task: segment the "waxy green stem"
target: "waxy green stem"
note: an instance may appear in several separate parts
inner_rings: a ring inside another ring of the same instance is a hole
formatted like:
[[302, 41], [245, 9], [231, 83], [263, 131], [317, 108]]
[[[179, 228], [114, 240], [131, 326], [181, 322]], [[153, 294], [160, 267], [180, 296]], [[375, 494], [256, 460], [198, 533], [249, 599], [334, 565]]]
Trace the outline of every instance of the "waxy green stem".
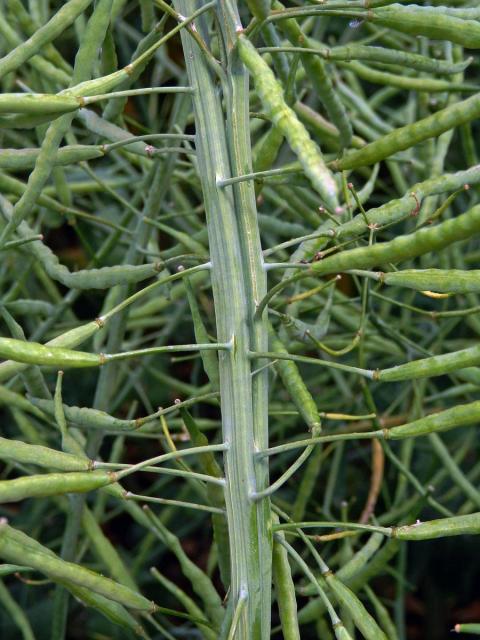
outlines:
[[[266, 373], [251, 377], [250, 347], [266, 348], [266, 328], [261, 321], [254, 326], [253, 317], [256, 304], [266, 292], [252, 187], [243, 182], [231, 187], [220, 187], [217, 181], [230, 178], [233, 171], [240, 175], [251, 173], [249, 143], [245, 136], [248, 129], [248, 91], [246, 72], [232, 50], [241, 27], [234, 3], [222, 2], [218, 17], [226, 49], [230, 55], [230, 77], [224, 88], [229, 114], [226, 127], [221, 102], [208, 61], [188, 34], [182, 31], [182, 40], [190, 83], [196, 92], [193, 97], [197, 138], [196, 143], [198, 163], [202, 170], [200, 176], [205, 205], [212, 267], [211, 272], [218, 340], [222, 342], [234, 341], [233, 351], [219, 353], [219, 366], [223, 437], [229, 448], [225, 453], [226, 509], [230, 537], [231, 581], [229, 598], [235, 611], [239, 611], [235, 637], [244, 640], [262, 639], [269, 636], [270, 621], [271, 561], [271, 540], [268, 532], [269, 522], [268, 502], [255, 503], [251, 496], [257, 489], [266, 486], [267, 472], [264, 464], [255, 458], [256, 441], [265, 443], [267, 407], [266, 396]], [[178, 0], [174, 6], [181, 15], [191, 14], [196, 4], [191, 0]], [[206, 25], [199, 20], [195, 29], [208, 41]]]

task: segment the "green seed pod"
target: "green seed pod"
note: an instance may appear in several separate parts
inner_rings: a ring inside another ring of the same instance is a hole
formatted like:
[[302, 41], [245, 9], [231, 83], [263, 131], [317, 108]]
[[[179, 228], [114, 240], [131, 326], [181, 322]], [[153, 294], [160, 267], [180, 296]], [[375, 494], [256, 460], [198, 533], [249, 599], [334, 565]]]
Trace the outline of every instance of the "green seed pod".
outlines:
[[453, 92], [470, 91], [477, 92], [480, 88], [480, 86], [473, 84], [454, 83], [448, 80], [443, 80], [432, 78], [423, 78], [400, 75], [371, 68], [361, 63], [355, 62], [349, 63], [341, 63], [340, 66], [354, 72], [356, 76], [374, 84], [386, 85], [400, 88], [405, 90], [426, 91], [430, 93], [441, 92]]
[[[33, 149], [24, 148], [22, 149], [0, 149], [0, 169], [4, 169], [10, 171], [24, 171], [28, 169], [32, 169], [40, 152], [40, 149], [31, 148]], [[54, 166], [66, 166], [77, 163], [102, 157], [105, 155], [102, 147], [93, 145], [73, 145], [60, 148], [58, 151], [54, 161]]]
[[401, 540], [426, 540], [461, 535], [475, 535], [480, 533], [480, 512], [467, 515], [463, 515], [424, 522], [417, 521], [414, 525], [395, 527], [391, 529], [391, 537]]
[[[86, 428], [125, 431], [131, 431], [135, 429], [140, 421], [118, 419], [103, 411], [90, 408], [71, 406], [64, 404], [62, 406], [67, 421]], [[38, 407], [47, 414], [53, 416], [54, 407], [52, 401], [38, 398], [30, 398], [33, 405]]]
[[[275, 588], [281, 623], [283, 636], [285, 640], [300, 640], [300, 632], [297, 617], [297, 606], [294, 583], [286, 549], [280, 544], [274, 540], [272, 560], [273, 576], [273, 581]], [[279, 537], [284, 537], [283, 532], [278, 532]], [[275, 517], [274, 522], [278, 524], [278, 517]]]
[[57, 583], [62, 585], [72, 593], [72, 595], [86, 606], [94, 608], [115, 624], [131, 631], [140, 637], [147, 638], [144, 630], [138, 621], [120, 604], [89, 589], [64, 581], [57, 581]]
[[400, 365], [379, 371], [375, 372], [374, 379], [388, 382], [437, 376], [480, 364], [480, 346], [475, 346], [463, 350], [416, 360]]
[[443, 11], [443, 7], [427, 7], [416, 5], [391, 4], [391, 5], [377, 8], [368, 15], [369, 19], [383, 27], [394, 29], [410, 35], [419, 35], [436, 40], [447, 40], [462, 45], [463, 47], [476, 49], [480, 48], [480, 25], [477, 21], [460, 18]]
[[259, 20], [263, 20], [267, 17], [271, 7], [271, 0], [247, 0], [247, 4], [249, 9], [253, 16]]
[[101, 365], [103, 362], [102, 356], [85, 352], [76, 351], [59, 347], [51, 347], [37, 343], [18, 340], [7, 338], [0, 338], [0, 357], [12, 359], [16, 362], [31, 364], [45, 365], [55, 367], [88, 367]]
[[44, 413], [37, 408], [20, 394], [10, 390], [3, 386], [0, 386], [0, 405], [11, 407], [14, 407], [35, 416], [40, 419], [44, 419], [45, 417]]
[[413, 269], [379, 274], [379, 280], [384, 284], [394, 286], [399, 286], [420, 291], [430, 291], [442, 293], [476, 293], [480, 292], [480, 270], [473, 270], [469, 271], [453, 269], [446, 270], [436, 269], [414, 270]]
[[210, 579], [195, 563], [190, 560], [184, 551], [178, 538], [167, 529], [160, 520], [148, 509], [144, 509], [151, 520], [153, 530], [166, 546], [176, 557], [181, 567], [183, 575], [190, 581], [193, 589], [201, 599], [205, 607], [205, 612], [213, 624], [215, 629], [220, 629], [224, 616], [224, 612], [221, 599]]
[[46, 24], [41, 27], [28, 39], [20, 44], [0, 60], [0, 77], [16, 69], [40, 50], [46, 44], [50, 42], [63, 33], [68, 26], [72, 24], [81, 13], [91, 4], [91, 0], [71, 0], [62, 6], [56, 14]]
[[[314, 89], [325, 108], [332, 123], [338, 128], [340, 135], [340, 143], [341, 147], [346, 147], [350, 146], [352, 135], [352, 129], [350, 121], [344, 106], [334, 89], [327, 68], [321, 57], [307, 53], [301, 55], [302, 64], [308, 77], [312, 83]], [[315, 41], [310, 39], [305, 35], [295, 19], [289, 19], [280, 21], [280, 27], [285, 33], [289, 40], [301, 50], [303, 48], [315, 48]], [[284, 9], [283, 5], [277, 1], [274, 5], [276, 9]]]
[[366, 640], [387, 640], [387, 637], [352, 590], [346, 586], [330, 571], [323, 574], [323, 577], [338, 601], [350, 615], [354, 623], [358, 628]]
[[93, 461], [68, 453], [61, 452], [43, 446], [27, 444], [21, 441], [0, 438], [0, 459], [5, 460], [9, 460], [20, 463], [28, 464], [32, 464], [43, 467], [57, 469], [63, 471], [88, 471], [92, 469]]
[[277, 82], [273, 73], [254, 47], [246, 37], [240, 36], [237, 40], [241, 59], [252, 75], [254, 80], [256, 89], [264, 109], [274, 125], [282, 133], [297, 156], [306, 174], [328, 208], [333, 211], [338, 209], [337, 190], [335, 182], [327, 168], [317, 146], [311, 139], [308, 133], [297, 117], [294, 111], [286, 104], [281, 87]]
[[319, 274], [336, 273], [349, 269], [366, 268], [376, 265], [390, 262], [394, 263], [410, 259], [426, 253], [439, 250], [455, 242], [468, 239], [480, 230], [480, 204], [461, 215], [443, 222], [433, 227], [421, 229], [411, 234], [400, 236], [391, 241], [344, 251], [327, 258], [312, 265], [312, 271]]
[[425, 140], [436, 137], [448, 130], [476, 119], [480, 116], [480, 94], [475, 94], [469, 98], [446, 107], [439, 111], [416, 122], [397, 129], [372, 142], [361, 149], [348, 152], [340, 159], [329, 164], [334, 169], [340, 171], [353, 169], [372, 164], [389, 157], [402, 150], [408, 149]]
[[5, 306], [9, 311], [15, 315], [37, 315], [48, 316], [53, 313], [54, 307], [51, 303], [42, 300], [24, 299], [17, 299], [11, 302], [7, 302]]
[[21, 558], [27, 565], [43, 573], [53, 580], [61, 582], [67, 582], [83, 587], [130, 608], [152, 613], [155, 609], [155, 604], [125, 586], [74, 563], [62, 560], [52, 552], [27, 535], [13, 529], [8, 525], [6, 520], [2, 519], [0, 523], [0, 556], [10, 561], [15, 562]]
[[28, 115], [48, 114], [52, 115], [65, 113], [76, 110], [82, 106], [81, 102], [78, 98], [65, 96], [45, 94], [27, 94], [5, 93], [0, 96], [0, 114], [30, 114]]
[[55, 473], [40, 475], [25, 476], [11, 480], [0, 480], [0, 503], [14, 502], [29, 498], [62, 495], [68, 493], [83, 493], [91, 491], [115, 482], [116, 478], [115, 473], [102, 471], [87, 471], [83, 472]]
[[[380, 547], [385, 537], [381, 533], [375, 532], [370, 537], [366, 543], [356, 552], [348, 562], [339, 569], [336, 575], [343, 583], [350, 583], [351, 580], [355, 578], [356, 574], [364, 568]], [[312, 585], [306, 585], [302, 590], [302, 595], [308, 596], [312, 596], [316, 595], [316, 592]]]
[[[310, 431], [319, 431], [321, 427], [321, 421], [316, 404], [304, 382], [300, 374], [297, 366], [293, 361], [281, 360], [275, 363], [275, 369], [279, 374], [286, 389], [299, 412], [306, 422]], [[275, 333], [272, 327], [270, 327], [270, 341], [273, 350], [278, 353], [288, 353], [285, 347]]]
[[384, 438], [394, 440], [425, 435], [430, 433], [446, 431], [454, 428], [478, 423], [480, 419], [480, 400], [463, 405], [459, 405], [450, 409], [424, 417], [406, 424], [383, 430]]
[[463, 633], [476, 635], [480, 635], [480, 623], [466, 623], [464, 624], [456, 624], [453, 630], [457, 633]]
[[335, 47], [330, 49], [318, 50], [327, 60], [338, 60], [342, 61], [359, 60], [364, 60], [379, 63], [398, 65], [429, 73], [448, 74], [454, 74], [462, 72], [472, 62], [472, 58], [469, 58], [464, 61], [455, 63], [445, 60], [430, 58], [426, 56], [396, 49], [390, 49], [378, 46], [367, 46], [353, 43], [348, 45]]

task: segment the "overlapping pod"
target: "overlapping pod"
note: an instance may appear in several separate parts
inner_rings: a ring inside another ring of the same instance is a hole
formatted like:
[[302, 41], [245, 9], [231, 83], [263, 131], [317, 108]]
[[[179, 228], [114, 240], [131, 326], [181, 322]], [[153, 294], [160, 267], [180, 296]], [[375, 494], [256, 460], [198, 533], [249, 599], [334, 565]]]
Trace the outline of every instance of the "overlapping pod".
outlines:
[[[301, 55], [302, 65], [318, 96], [325, 108], [332, 123], [338, 128], [340, 135], [341, 148], [350, 146], [352, 135], [352, 127], [345, 108], [335, 91], [327, 69], [321, 57], [307, 53]], [[316, 43], [312, 41], [305, 35], [295, 19], [288, 19], [280, 22], [280, 27], [285, 33], [289, 40], [300, 49], [314, 47]], [[285, 9], [277, 0], [274, 4], [275, 9]]]
[[65, 3], [47, 23], [41, 27], [28, 39], [20, 44], [0, 60], [0, 77], [16, 69], [26, 61], [33, 56], [46, 44], [52, 41], [59, 35], [91, 4], [91, 0], [71, 0]]
[[327, 258], [312, 265], [312, 271], [319, 274], [335, 273], [350, 269], [366, 269], [378, 264], [407, 260], [426, 253], [439, 250], [455, 242], [468, 239], [474, 234], [480, 230], [480, 204], [461, 215], [445, 221], [433, 227], [421, 229], [413, 233], [397, 237], [391, 241], [344, 251]]
[[398, 152], [412, 147], [421, 142], [438, 136], [444, 132], [476, 119], [480, 116], [480, 92], [468, 98], [450, 105], [441, 110], [414, 123], [398, 128], [370, 143], [361, 149], [347, 152], [343, 157], [332, 162], [329, 166], [338, 171], [355, 169], [367, 165], [373, 164], [391, 156]]
[[124, 606], [87, 588], [76, 585], [66, 581], [56, 581], [70, 591], [72, 595], [86, 606], [94, 608], [111, 621], [120, 626], [131, 631], [137, 635], [147, 639], [147, 637], [144, 630], [141, 625], [127, 610]]
[[222, 605], [222, 601], [210, 578], [190, 559], [184, 551], [178, 538], [166, 528], [164, 524], [149, 509], [145, 509], [152, 522], [152, 529], [158, 536], [169, 550], [175, 555], [181, 567], [183, 575], [190, 581], [193, 589], [204, 604], [206, 613], [209, 619], [218, 631], [221, 627], [224, 616], [224, 611]]
[[285, 137], [301, 164], [307, 176], [327, 207], [332, 211], [337, 210], [338, 205], [336, 184], [324, 161], [318, 146], [313, 142], [304, 126], [299, 121], [294, 111], [286, 104], [282, 90], [273, 73], [246, 36], [240, 35], [237, 42], [241, 59], [252, 75], [258, 95], [267, 114], [272, 122]]
[[466, 48], [480, 49], [480, 24], [475, 20], [463, 18], [461, 13], [453, 14], [452, 10], [443, 11], [444, 7], [428, 7], [417, 5], [390, 4], [389, 6], [379, 7], [369, 13], [368, 17], [376, 24], [412, 35], [420, 35], [436, 40], [447, 40], [461, 45]]
[[461, 215], [445, 221], [433, 227], [421, 229], [414, 233], [397, 237], [391, 241], [343, 251], [317, 262], [313, 263], [309, 271], [304, 270], [274, 286], [259, 304], [256, 311], [257, 317], [262, 313], [271, 298], [287, 286], [312, 274], [323, 275], [338, 273], [352, 269], [368, 269], [382, 264], [395, 263], [410, 259], [433, 251], [437, 251], [455, 242], [471, 238], [473, 234], [480, 230], [480, 204]]
[[61, 582], [65, 581], [83, 587], [130, 608], [151, 613], [155, 610], [155, 605], [146, 598], [125, 586], [74, 563], [64, 561], [32, 538], [9, 526], [6, 520], [2, 519], [0, 523], [0, 556], [12, 562], [20, 561], [39, 571], [55, 581]]
[[[403, 197], [392, 200], [381, 206], [368, 210], [367, 214], [369, 224], [380, 226], [397, 221], [415, 210], [417, 199], [419, 203], [429, 195], [437, 195], [457, 190], [466, 184], [477, 184], [480, 180], [480, 166], [474, 166], [464, 171], [444, 174], [440, 177], [430, 178], [425, 181], [415, 184]], [[363, 214], [358, 214], [334, 229], [336, 239], [345, 239], [352, 238], [368, 231], [368, 226]], [[297, 251], [292, 254], [291, 258], [293, 262], [312, 257], [316, 252], [324, 246], [325, 240], [322, 236], [302, 243]], [[318, 228], [317, 232], [333, 230], [331, 222], [327, 221]]]

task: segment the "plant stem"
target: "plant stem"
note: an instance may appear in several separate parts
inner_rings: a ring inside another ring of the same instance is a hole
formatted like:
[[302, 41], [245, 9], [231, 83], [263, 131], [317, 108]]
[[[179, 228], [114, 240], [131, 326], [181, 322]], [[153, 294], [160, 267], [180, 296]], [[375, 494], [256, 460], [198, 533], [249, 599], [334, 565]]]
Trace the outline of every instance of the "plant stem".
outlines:
[[[229, 55], [227, 81], [224, 87], [228, 116], [225, 121], [220, 97], [207, 61], [189, 35], [182, 32], [182, 40], [190, 83], [195, 91], [193, 96], [197, 137], [197, 158], [202, 170], [200, 177], [205, 204], [212, 268], [211, 273], [219, 343], [233, 341], [233, 351], [219, 353], [219, 366], [223, 439], [230, 446], [225, 453], [226, 503], [227, 519], [230, 536], [231, 578], [230, 592], [231, 606], [239, 615], [235, 637], [250, 640], [269, 637], [270, 629], [271, 557], [270, 513], [268, 500], [254, 501], [251, 496], [268, 485], [268, 466], [254, 455], [255, 449], [267, 444], [267, 370], [256, 376], [251, 376], [250, 348], [267, 348], [267, 331], [263, 317], [253, 322], [255, 306], [264, 295], [266, 285], [257, 223], [253, 184], [247, 181], [224, 187], [218, 185], [233, 174], [242, 175], [252, 173], [250, 146], [248, 135], [248, 76], [234, 49], [239, 23], [235, 4], [225, 1], [219, 6], [218, 17], [226, 50]], [[189, 15], [195, 8], [196, 0], [177, 0], [174, 7], [183, 15]], [[195, 26], [207, 44], [209, 40], [205, 20], [199, 20]]]

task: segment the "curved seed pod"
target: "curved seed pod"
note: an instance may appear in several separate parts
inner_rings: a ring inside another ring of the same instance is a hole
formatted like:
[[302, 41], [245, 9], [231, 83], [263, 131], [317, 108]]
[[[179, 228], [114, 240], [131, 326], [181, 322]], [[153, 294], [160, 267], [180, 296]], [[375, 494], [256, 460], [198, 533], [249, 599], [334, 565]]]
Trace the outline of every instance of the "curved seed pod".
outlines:
[[437, 376], [480, 364], [480, 346], [475, 346], [466, 349], [437, 356], [433, 356], [412, 361], [404, 364], [374, 372], [374, 379], [388, 382]]
[[422, 522], [418, 522], [412, 525], [391, 528], [391, 537], [401, 540], [425, 540], [460, 535], [475, 535], [480, 533], [480, 512], [471, 514]]
[[130, 608], [152, 613], [155, 609], [155, 604], [130, 589], [77, 564], [62, 560], [52, 552], [25, 534], [18, 536], [19, 532], [12, 529], [4, 518], [0, 523], [0, 556], [14, 562], [19, 559], [29, 566], [43, 573], [55, 581], [65, 581], [83, 587]]
[[385, 7], [380, 7], [369, 13], [368, 17], [376, 24], [412, 35], [421, 35], [436, 40], [448, 40], [468, 48], [480, 49], [480, 24], [476, 21], [454, 16], [451, 12], [444, 12], [442, 7], [427, 7], [416, 5], [391, 4]]
[[61, 495], [68, 493], [85, 493], [103, 487], [116, 481], [115, 473], [102, 471], [87, 471], [83, 472], [54, 473], [39, 475], [26, 476], [10, 480], [0, 480], [0, 503], [14, 502], [28, 498]]
[[476, 94], [465, 100], [457, 102], [433, 114], [414, 123], [397, 129], [368, 144], [360, 150], [356, 150], [346, 153], [341, 159], [333, 161], [329, 166], [337, 171], [348, 170], [375, 163], [391, 156], [399, 151], [407, 149], [427, 139], [437, 137], [444, 132], [480, 117], [480, 94]]
[[480, 419], [480, 401], [470, 403], [456, 406], [450, 409], [445, 410], [405, 424], [385, 429], [381, 432], [384, 438], [394, 440], [425, 435], [430, 433], [446, 431], [454, 428], [478, 423]]
[[336, 183], [327, 168], [318, 147], [311, 139], [307, 131], [298, 119], [294, 111], [286, 104], [281, 87], [277, 82], [273, 73], [254, 47], [246, 37], [240, 36], [237, 41], [241, 59], [252, 75], [254, 80], [256, 89], [264, 109], [274, 125], [282, 133], [297, 156], [307, 176], [327, 207], [333, 211], [338, 208], [337, 191]]
[[480, 292], [480, 270], [470, 270], [470, 271], [451, 269], [452, 270], [430, 269], [423, 270], [404, 270], [396, 272], [386, 273], [379, 274], [379, 280], [386, 285], [396, 286], [400, 286], [419, 291], [431, 291], [443, 293], [476, 293]]
[[[116, 418], [105, 412], [92, 408], [72, 406], [63, 404], [63, 411], [68, 422], [72, 422], [79, 426], [88, 428], [101, 429], [108, 429], [126, 431], [130, 431], [138, 427], [138, 421], [134, 420], [127, 420]], [[49, 415], [53, 415], [54, 409], [52, 401], [38, 398], [30, 398], [33, 405], [38, 407]]]
[[[319, 431], [321, 427], [321, 421], [317, 407], [315, 402], [304, 382], [300, 374], [297, 366], [293, 361], [281, 360], [275, 363], [275, 369], [279, 374], [286, 389], [299, 412], [306, 422], [310, 431]], [[273, 350], [277, 353], [288, 353], [285, 347], [275, 333], [270, 325], [270, 339]]]
[[[30, 251], [41, 263], [47, 273], [51, 278], [60, 282], [69, 288], [90, 289], [100, 289], [109, 288], [118, 284], [135, 283], [154, 276], [161, 270], [162, 266], [158, 263], [143, 265], [118, 265], [96, 269], [81, 270], [73, 273], [66, 267], [60, 263], [56, 255], [45, 245], [40, 241], [30, 242]], [[0, 209], [10, 225], [14, 221], [13, 206], [2, 196], [0, 196]], [[23, 238], [28, 238], [35, 234], [26, 222], [21, 222], [16, 229], [19, 236]]]
[[[338, 128], [340, 135], [340, 143], [341, 147], [346, 147], [350, 146], [352, 135], [352, 127], [345, 108], [343, 104], [335, 92], [325, 64], [320, 56], [311, 55], [307, 53], [301, 55], [302, 64], [309, 79], [312, 83], [314, 89], [325, 108], [332, 123]], [[315, 41], [310, 40], [303, 32], [295, 19], [289, 19], [280, 21], [280, 27], [285, 33], [289, 40], [300, 48], [309, 48], [315, 46]], [[283, 5], [277, 1], [274, 5], [276, 9], [284, 9]]]
[[9, 358], [17, 362], [50, 366], [57, 367], [69, 366], [70, 367], [83, 367], [98, 366], [102, 364], [104, 360], [101, 355], [94, 354], [66, 349], [59, 347], [51, 347], [37, 343], [18, 340], [7, 338], [0, 338], [0, 357]]
[[88, 471], [92, 469], [92, 461], [69, 453], [66, 453], [42, 446], [28, 444], [21, 441], [0, 438], [0, 459], [5, 460], [10, 460], [21, 463], [32, 464], [43, 467], [56, 469], [64, 471]]
[[41, 27], [27, 40], [16, 47], [0, 60], [0, 77], [16, 69], [31, 57], [37, 53], [43, 46], [56, 38], [91, 4], [91, 0], [71, 0], [59, 8], [58, 12], [47, 23]]

